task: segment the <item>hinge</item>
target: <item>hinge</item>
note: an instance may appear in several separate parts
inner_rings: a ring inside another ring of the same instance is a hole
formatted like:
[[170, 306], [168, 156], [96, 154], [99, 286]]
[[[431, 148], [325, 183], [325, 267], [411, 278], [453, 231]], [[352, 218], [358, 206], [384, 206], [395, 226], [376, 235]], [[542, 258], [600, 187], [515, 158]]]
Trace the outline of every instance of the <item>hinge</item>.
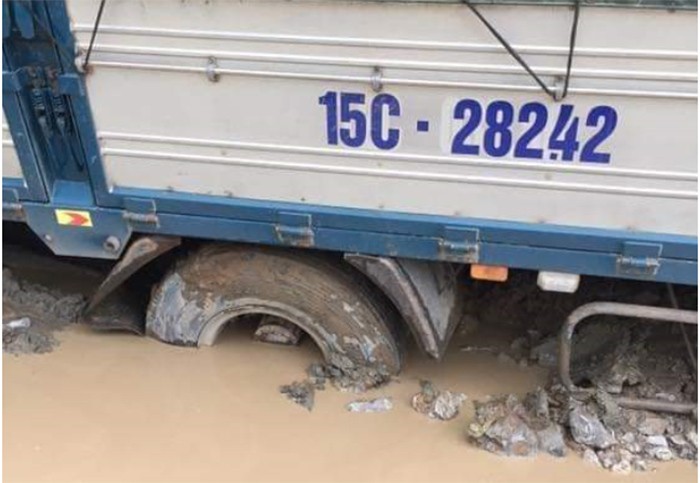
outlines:
[[617, 257], [617, 270], [618, 274], [624, 275], [643, 276], [652, 277], [656, 275], [660, 266], [660, 258], [662, 250], [662, 245], [658, 244], [638, 242], [624, 242], [623, 247], [622, 254]]
[[126, 198], [124, 201], [125, 210], [123, 214], [123, 219], [131, 223], [144, 224], [152, 224], [158, 226], [159, 222], [156, 212], [156, 205], [154, 200], [134, 198]]
[[438, 255], [441, 260], [465, 263], [478, 263], [479, 259], [479, 230], [475, 229], [458, 227], [453, 227], [447, 226], [444, 231], [444, 237], [439, 240], [439, 253]]
[[277, 215], [277, 223], [274, 228], [277, 239], [284, 244], [301, 247], [314, 247], [314, 233], [312, 227], [312, 217], [308, 214], [304, 214], [285, 212], [279, 212]]

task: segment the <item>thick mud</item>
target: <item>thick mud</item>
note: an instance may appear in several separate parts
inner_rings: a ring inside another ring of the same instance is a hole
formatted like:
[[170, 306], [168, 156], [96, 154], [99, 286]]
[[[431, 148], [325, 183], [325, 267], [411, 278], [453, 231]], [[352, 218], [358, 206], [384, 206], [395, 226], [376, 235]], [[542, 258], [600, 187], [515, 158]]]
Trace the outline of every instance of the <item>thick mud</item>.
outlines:
[[85, 297], [78, 293], [69, 293], [16, 277], [10, 268], [3, 268], [2, 280], [3, 296], [3, 323], [2, 327], [3, 345], [3, 352], [14, 354], [39, 354], [49, 352], [58, 344], [58, 339], [54, 336], [54, 332], [78, 321], [79, 315], [85, 303]]
[[[383, 371], [353, 371], [319, 363], [321, 355], [306, 336], [298, 347], [254, 342], [254, 326], [227, 327], [214, 346], [200, 349], [176, 347], [128, 334], [95, 332], [64, 317], [53, 335], [62, 344], [43, 357], [3, 355], [3, 478], [10, 482], [72, 481], [463, 481], [544, 483], [567, 481], [684, 482], [697, 481], [697, 465], [689, 460], [698, 441], [693, 420], [623, 413], [624, 423], [615, 419], [615, 407], [597, 398], [570, 405], [551, 384], [551, 371], [547, 366], [547, 323], [528, 333], [520, 323], [489, 324], [485, 309], [473, 316], [479, 323], [460, 331], [444, 361], [437, 363], [409, 347], [403, 372], [387, 384], [375, 385], [388, 379]], [[662, 341], [678, 355], [679, 334], [633, 329], [634, 338], [622, 330], [603, 339], [643, 350], [643, 357], [620, 359], [618, 350], [610, 360], [593, 360], [585, 342], [576, 357], [576, 380], [632, 395], [664, 394], [687, 400], [697, 391], [688, 368], [660, 357], [650, 359], [650, 341]], [[497, 455], [503, 452], [478, 440], [485, 435], [502, 442], [511, 437], [510, 454], [531, 455], [515, 459]], [[356, 380], [371, 381], [365, 394], [336, 390], [326, 386], [355, 389]], [[632, 469], [654, 469], [621, 476], [602, 469], [626, 468], [625, 457]], [[301, 405], [292, 404], [278, 391], [292, 380], [301, 383], [282, 391]], [[513, 441], [511, 425], [523, 423], [521, 440]], [[663, 448], [665, 444], [676, 461], [669, 462]]]
[[[433, 420], [415, 412], [409, 403], [421, 380], [431, 380], [437, 387], [467, 394], [471, 401], [509, 392], [522, 395], [547, 381], [547, 371], [538, 367], [524, 367], [500, 361], [492, 353], [452, 351], [439, 365], [410, 350], [405, 370], [396, 382], [362, 395], [366, 399], [391, 397], [393, 409], [373, 414], [348, 412], [345, 405], [358, 399], [358, 394], [330, 389], [317, 392], [312, 413], [277, 393], [280, 385], [302, 378], [308, 365], [321, 357], [307, 339], [300, 347], [283, 347], [251, 342], [252, 332], [241, 327], [227, 329], [214, 347], [198, 349], [178, 348], [128, 334], [95, 332], [74, 324], [57, 334], [62, 343], [53, 353], [40, 357], [4, 355], [3, 432], [4, 482], [132, 481], [466, 481], [498, 483], [625, 482], [691, 482], [697, 479], [697, 466], [685, 460], [659, 464], [656, 472], [636, 473], [623, 477], [588, 464], [571, 451], [564, 457], [503, 458], [466, 443], [465, 429], [475, 412], [468, 400], [457, 417], [449, 421]], [[484, 333], [471, 341], [475, 344], [507, 348], [510, 334]]]

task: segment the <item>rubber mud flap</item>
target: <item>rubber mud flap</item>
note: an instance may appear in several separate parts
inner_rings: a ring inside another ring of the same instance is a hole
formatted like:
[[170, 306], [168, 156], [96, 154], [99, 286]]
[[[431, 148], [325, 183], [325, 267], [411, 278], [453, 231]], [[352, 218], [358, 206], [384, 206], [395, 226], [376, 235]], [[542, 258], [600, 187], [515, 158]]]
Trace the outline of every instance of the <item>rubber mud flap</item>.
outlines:
[[154, 291], [147, 314], [146, 333], [166, 343], [192, 346], [211, 345], [226, 324], [237, 317], [248, 314], [265, 314], [284, 319], [297, 325], [315, 341], [329, 363], [338, 361], [357, 366], [376, 366], [396, 374], [401, 368], [397, 313], [383, 295], [360, 274], [342, 262], [315, 252], [255, 246], [214, 244], [206, 246], [178, 263]]

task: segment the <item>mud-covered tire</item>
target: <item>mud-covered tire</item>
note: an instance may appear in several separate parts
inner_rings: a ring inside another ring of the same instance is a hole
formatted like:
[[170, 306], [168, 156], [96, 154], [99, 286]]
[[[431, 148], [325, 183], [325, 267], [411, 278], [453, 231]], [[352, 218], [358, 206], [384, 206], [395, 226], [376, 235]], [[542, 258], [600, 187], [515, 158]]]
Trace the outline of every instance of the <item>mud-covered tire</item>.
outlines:
[[256, 246], [222, 245], [208, 245], [178, 263], [155, 289], [147, 313], [146, 330], [149, 335], [167, 343], [195, 346], [212, 344], [223, 327], [234, 318], [251, 313], [275, 315], [299, 325], [317, 344], [328, 362], [332, 362], [339, 357], [352, 363], [382, 367], [392, 373], [398, 373], [401, 366], [401, 355], [396, 332], [396, 314], [384, 297], [359, 274], [340, 262], [317, 253]]

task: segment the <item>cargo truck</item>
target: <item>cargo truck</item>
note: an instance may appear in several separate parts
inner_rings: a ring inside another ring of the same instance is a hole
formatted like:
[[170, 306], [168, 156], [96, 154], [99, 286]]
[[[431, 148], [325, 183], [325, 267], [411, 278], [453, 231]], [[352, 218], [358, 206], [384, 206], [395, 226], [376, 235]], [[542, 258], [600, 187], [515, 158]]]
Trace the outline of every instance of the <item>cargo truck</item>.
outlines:
[[[137, 270], [168, 252], [175, 260], [152, 292], [147, 311], [135, 324], [137, 329], [168, 343], [195, 346], [212, 344], [227, 323], [253, 315], [308, 333], [328, 360], [400, 371], [402, 334], [410, 334], [427, 355], [440, 359], [462, 314], [466, 276], [507, 283], [508, 270], [536, 270], [540, 289], [574, 293], [582, 277], [595, 276], [697, 286], [697, 1], [687, 0], [465, 0], [461, 1], [261, 0], [76, 0], [36, 2], [3, 0], [3, 220], [27, 226], [55, 255], [113, 260], [115, 265], [90, 302], [86, 315], [96, 311]], [[562, 335], [563, 358], [575, 323], [597, 312], [697, 324], [697, 312], [612, 303], [583, 307], [569, 318]]]

